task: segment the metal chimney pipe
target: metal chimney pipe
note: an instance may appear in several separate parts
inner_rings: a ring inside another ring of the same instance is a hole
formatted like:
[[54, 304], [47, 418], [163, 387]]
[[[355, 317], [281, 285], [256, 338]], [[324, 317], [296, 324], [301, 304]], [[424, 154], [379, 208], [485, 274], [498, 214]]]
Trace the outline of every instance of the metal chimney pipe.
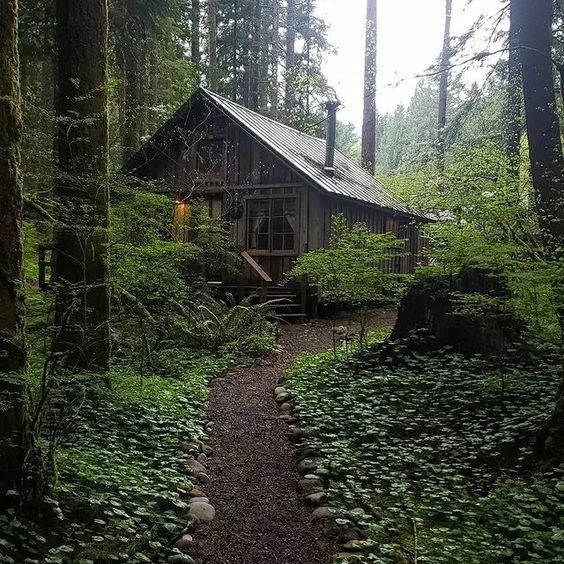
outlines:
[[335, 157], [336, 131], [337, 118], [336, 117], [339, 102], [335, 101], [328, 101], [325, 105], [327, 113], [326, 144], [326, 154], [324, 170], [328, 175], [333, 176], [335, 173], [335, 169], [334, 165]]

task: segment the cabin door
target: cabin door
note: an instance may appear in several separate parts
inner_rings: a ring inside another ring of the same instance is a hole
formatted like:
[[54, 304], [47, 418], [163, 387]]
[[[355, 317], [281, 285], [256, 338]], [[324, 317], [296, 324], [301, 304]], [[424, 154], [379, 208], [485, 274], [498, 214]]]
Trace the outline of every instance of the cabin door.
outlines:
[[249, 253], [269, 275], [276, 284], [290, 271], [292, 265], [298, 254], [298, 227], [297, 196], [281, 196], [279, 197], [251, 197], [247, 199], [246, 220], [246, 246]]

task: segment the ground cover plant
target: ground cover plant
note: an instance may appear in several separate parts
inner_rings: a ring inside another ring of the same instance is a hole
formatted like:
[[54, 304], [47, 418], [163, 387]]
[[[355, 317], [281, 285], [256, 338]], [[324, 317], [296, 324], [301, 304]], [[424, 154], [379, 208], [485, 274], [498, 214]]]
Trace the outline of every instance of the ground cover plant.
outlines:
[[3, 516], [0, 537], [0, 560], [7, 563], [34, 562], [145, 562], [166, 561], [172, 542], [186, 525], [187, 494], [192, 485], [179, 450], [182, 441], [197, 438], [203, 433], [204, 414], [202, 407], [210, 378], [220, 375], [234, 363], [234, 357], [227, 355], [218, 356], [187, 349], [165, 350], [156, 357], [152, 368], [143, 374], [129, 362], [119, 362], [109, 374], [109, 387], [96, 375], [75, 375], [59, 383], [57, 397], [53, 400], [50, 415], [59, 444], [54, 454], [54, 488], [50, 499], [53, 509], [49, 526], [35, 528], [26, 521]]
[[564, 556], [564, 470], [562, 466], [533, 474], [528, 465], [531, 452], [531, 439], [551, 407], [558, 382], [558, 365], [545, 360], [546, 350], [533, 366], [516, 364], [500, 369], [478, 357], [467, 359], [444, 350], [431, 357], [414, 355], [393, 366], [373, 352], [343, 355], [336, 361], [331, 353], [301, 358], [292, 369], [289, 389], [296, 399], [296, 410], [303, 424], [316, 428], [311, 443], [323, 452], [332, 477], [331, 492], [334, 501], [350, 509], [362, 506], [367, 562], [493, 563], [508, 562], [560, 562]]

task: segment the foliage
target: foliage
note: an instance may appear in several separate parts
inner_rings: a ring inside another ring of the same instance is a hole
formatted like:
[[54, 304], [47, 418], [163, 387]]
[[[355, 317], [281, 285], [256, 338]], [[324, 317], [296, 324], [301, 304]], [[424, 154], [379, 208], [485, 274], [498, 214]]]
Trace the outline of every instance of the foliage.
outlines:
[[108, 561], [125, 562], [146, 562], [165, 561], [170, 542], [186, 526], [182, 515], [187, 507], [187, 493], [192, 487], [178, 449], [182, 441], [198, 437], [202, 432], [204, 416], [201, 406], [206, 396], [208, 379], [221, 374], [234, 363], [232, 356], [214, 356], [187, 349], [167, 349], [155, 356], [152, 370], [145, 374], [134, 368], [130, 360], [117, 363], [109, 375], [110, 387], [104, 386], [98, 375], [61, 375], [50, 408], [50, 427], [57, 426], [60, 446], [55, 455], [56, 475], [53, 499], [47, 500], [53, 507], [53, 521], [47, 534], [39, 527], [10, 514], [1, 517], [0, 552], [2, 562], [42, 561], [47, 563]]
[[478, 358], [465, 359], [445, 351], [434, 357], [406, 356], [404, 364], [392, 366], [373, 351], [334, 360], [329, 353], [301, 358], [292, 369], [289, 390], [296, 398], [296, 410], [303, 424], [316, 429], [310, 443], [322, 450], [332, 478], [331, 497], [350, 509], [361, 506], [368, 512], [361, 520], [368, 537], [364, 544], [369, 555], [362, 560], [384, 564], [412, 559], [416, 549], [419, 562], [443, 563], [558, 562], [564, 557], [562, 540], [564, 533], [561, 517], [564, 504], [564, 467], [528, 476], [527, 465], [532, 438], [549, 410], [558, 384], [557, 354], [549, 358], [544, 350], [536, 367], [516, 364], [499, 369]]
[[306, 276], [316, 284], [321, 298], [329, 302], [348, 302], [352, 303], [385, 302], [397, 296], [402, 287], [398, 275], [385, 273], [384, 267], [396, 256], [396, 248], [404, 243], [390, 234], [374, 234], [362, 223], [356, 223], [349, 227], [345, 218], [341, 216], [332, 217], [330, 242], [327, 248], [309, 252], [297, 260], [291, 272], [292, 277]]
[[172, 204], [168, 197], [147, 191], [148, 186], [136, 180], [119, 179], [121, 183], [115, 186], [116, 203], [113, 207], [112, 236], [112, 279], [118, 300], [117, 322], [114, 327], [118, 340], [118, 354], [123, 355], [123, 347], [144, 351], [141, 357], [150, 362], [152, 351], [174, 342], [214, 351], [225, 350], [251, 354], [262, 354], [275, 345], [272, 328], [266, 320], [267, 308], [249, 304], [237, 305], [212, 299], [208, 292], [202, 275], [223, 265], [232, 255], [230, 251], [232, 244], [224, 221], [210, 219], [206, 204], [198, 199], [190, 203], [190, 212], [182, 223], [174, 226], [183, 231], [190, 242], [179, 242], [171, 239], [172, 225], [163, 224], [163, 218], [172, 217]]
[[216, 300], [205, 295], [199, 295], [197, 300], [187, 303], [184, 323], [178, 328], [188, 345], [212, 351], [218, 351], [247, 354], [251, 356], [260, 356], [273, 350], [276, 345], [276, 335], [275, 326], [267, 321], [267, 317], [270, 313], [271, 306], [270, 302], [255, 304], [249, 299], [239, 304]]

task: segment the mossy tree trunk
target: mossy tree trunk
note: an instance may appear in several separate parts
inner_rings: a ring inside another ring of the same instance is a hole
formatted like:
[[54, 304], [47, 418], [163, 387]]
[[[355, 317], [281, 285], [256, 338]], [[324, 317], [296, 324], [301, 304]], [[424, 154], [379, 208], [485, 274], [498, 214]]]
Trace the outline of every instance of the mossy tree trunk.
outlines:
[[[564, 161], [555, 93], [552, 56], [553, 0], [512, 0], [512, 7], [516, 12], [519, 28], [519, 51], [521, 60], [523, 89], [530, 161], [537, 211], [546, 260], [561, 266], [564, 256]], [[546, 453], [548, 458], [563, 459], [564, 455], [564, 366], [555, 409], [549, 426]], [[557, 306], [561, 328], [564, 335], [564, 280], [558, 280], [554, 285], [554, 299]]]
[[26, 353], [24, 331], [23, 256], [22, 210], [23, 206], [20, 148], [22, 123], [20, 107], [19, 63], [17, 41], [18, 0], [0, 0], [0, 508], [6, 498], [7, 490], [23, 491], [25, 458], [30, 446], [29, 417], [24, 375], [26, 362]]
[[58, 222], [55, 235], [55, 280], [57, 284], [55, 334], [54, 349], [63, 355], [66, 367], [100, 371], [108, 369], [110, 351], [109, 324], [108, 243], [109, 203], [108, 178], [107, 54], [108, 24], [107, 0], [57, 0], [56, 8], [57, 22], [58, 68], [56, 151], [57, 155], [55, 193], [57, 200]]

